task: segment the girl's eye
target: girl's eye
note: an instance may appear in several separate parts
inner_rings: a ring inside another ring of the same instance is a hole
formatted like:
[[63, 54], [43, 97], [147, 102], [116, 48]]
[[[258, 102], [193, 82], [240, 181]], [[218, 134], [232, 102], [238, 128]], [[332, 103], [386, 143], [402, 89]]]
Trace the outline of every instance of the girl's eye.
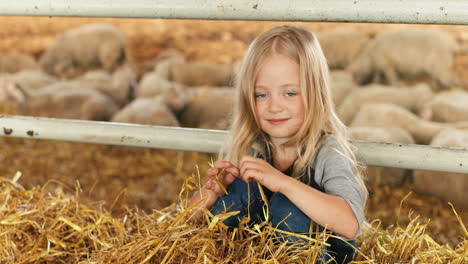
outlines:
[[262, 98], [266, 97], [266, 93], [256, 93], [255, 96], [255, 98]]
[[294, 96], [298, 94], [295, 92], [288, 92], [287, 91], [286, 96]]

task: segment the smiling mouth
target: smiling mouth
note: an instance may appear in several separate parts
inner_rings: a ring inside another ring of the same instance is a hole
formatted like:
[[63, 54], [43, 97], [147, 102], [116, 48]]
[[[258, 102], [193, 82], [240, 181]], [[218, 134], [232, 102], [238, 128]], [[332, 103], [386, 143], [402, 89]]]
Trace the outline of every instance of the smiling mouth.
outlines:
[[288, 119], [286, 118], [284, 119], [268, 119], [268, 123], [269, 122], [274, 125], [278, 125], [283, 123], [287, 121]]

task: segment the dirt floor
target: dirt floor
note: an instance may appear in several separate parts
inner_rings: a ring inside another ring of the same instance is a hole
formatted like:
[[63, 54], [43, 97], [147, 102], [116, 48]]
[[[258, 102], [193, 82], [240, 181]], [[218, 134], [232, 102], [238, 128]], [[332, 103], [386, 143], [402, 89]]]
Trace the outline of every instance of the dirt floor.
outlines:
[[[20, 182], [26, 186], [44, 184], [47, 180], [54, 179], [65, 183], [65, 188], [74, 189], [75, 183], [79, 181], [85, 197], [95, 201], [104, 200], [108, 208], [117, 212], [116, 205], [132, 207], [136, 206], [149, 210], [166, 206], [177, 198], [178, 186], [187, 174], [196, 173], [195, 165], [199, 164], [202, 172], [207, 168], [208, 156], [203, 154], [139, 149], [45, 141], [38, 141], [0, 138], [0, 175], [11, 178], [18, 169], [24, 173]], [[0, 52], [21, 52], [33, 54], [37, 59], [59, 34], [67, 30], [91, 23], [109, 23], [121, 29], [129, 39], [131, 57], [143, 67], [162, 51], [168, 48], [177, 48], [183, 51], [190, 61], [209, 61], [221, 63], [230, 63], [240, 58], [250, 42], [257, 34], [274, 26], [284, 24], [302, 25], [314, 31], [321, 31], [339, 27], [351, 27], [372, 35], [386, 31], [397, 31], [410, 28], [436, 28], [452, 33], [462, 45], [468, 45], [468, 26], [458, 26], [387, 24], [309, 23], [230, 21], [171, 20], [151, 19], [115, 19], [24, 17], [0, 17]], [[396, 187], [371, 187], [371, 196], [368, 206], [368, 220], [380, 218], [384, 226], [407, 222], [411, 211], [415, 212], [411, 215], [422, 214], [422, 221], [432, 220], [428, 233], [438, 241], [444, 243], [455, 243], [461, 241], [463, 232], [450, 207], [447, 203], [431, 197], [414, 194], [408, 198], [400, 209], [400, 202], [412, 189], [411, 185]], [[461, 54], [456, 57], [455, 71], [463, 79], [468, 81], [468, 54]], [[468, 211], [458, 211], [467, 226]], [[121, 195], [124, 189], [127, 195]]]

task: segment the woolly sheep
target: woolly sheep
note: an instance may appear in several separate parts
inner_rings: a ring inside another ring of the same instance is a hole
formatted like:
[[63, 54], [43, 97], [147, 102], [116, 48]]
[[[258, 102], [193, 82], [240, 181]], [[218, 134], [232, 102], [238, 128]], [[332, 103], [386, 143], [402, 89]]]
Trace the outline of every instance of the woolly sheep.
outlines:
[[[414, 144], [414, 140], [410, 134], [406, 130], [396, 127], [378, 128], [380, 127], [351, 127], [349, 131], [350, 138], [354, 140], [363, 140], [377, 142], [397, 143], [408, 144]], [[368, 166], [365, 173], [369, 182], [379, 185], [384, 185], [388, 184], [397, 185], [403, 183], [408, 170], [397, 168], [370, 166]]]
[[442, 92], [436, 95], [433, 99], [430, 105], [432, 112], [432, 117], [434, 121], [445, 122], [455, 122], [468, 121], [468, 93], [464, 91], [460, 90], [452, 90], [450, 91]]
[[160, 76], [168, 80], [173, 81], [189, 86], [228, 86], [231, 84], [233, 75], [233, 64], [218, 64], [206, 62], [187, 63], [175, 60], [167, 60], [160, 63], [155, 66], [155, 72]]
[[12, 53], [8, 54], [0, 53], [0, 72], [9, 73], [15, 73], [24, 70], [38, 69], [38, 64], [35, 59], [31, 56], [26, 54], [16, 53]]
[[164, 102], [161, 98], [158, 97], [154, 98], [138, 98], [134, 100], [114, 115], [111, 122], [131, 123], [148, 125], [171, 126], [180, 126], [178, 121], [175, 116], [169, 108]]
[[46, 86], [55, 82], [58, 82], [56, 78], [42, 71], [38, 70], [24, 70], [11, 75], [11, 79], [18, 85], [23, 89], [30, 90], [36, 90], [42, 87]]
[[176, 113], [182, 111], [186, 104], [188, 99], [186, 94], [184, 90], [184, 86], [178, 83], [169, 81], [160, 77], [157, 73], [152, 72], [144, 75], [137, 87], [135, 93], [136, 98], [147, 97], [152, 97], [161, 96], [164, 102]]
[[349, 95], [346, 98], [338, 108], [338, 115], [345, 124], [349, 124], [362, 105], [366, 103], [385, 103], [398, 105], [413, 112], [422, 113], [429, 107], [428, 104], [433, 95], [432, 91], [428, 85], [424, 84], [419, 84], [409, 88], [405, 89], [388, 86], [374, 84], [358, 89], [356, 89]]
[[[174, 48], [167, 48], [169, 49], [162, 50], [156, 57], [149, 60], [137, 64], [137, 68], [138, 76], [140, 77], [147, 73], [154, 71], [160, 64], [170, 64], [169, 61], [178, 62], [185, 62], [186, 60], [185, 56], [182, 51]], [[168, 65], [160, 67], [162, 69], [169, 70]], [[160, 72], [161, 76], [168, 76], [168, 72], [164, 73]]]
[[391, 104], [364, 104], [351, 122], [350, 127], [399, 127], [409, 132], [417, 144], [429, 144], [432, 138], [442, 130], [450, 126], [440, 123], [427, 121], [418, 117], [414, 114], [399, 106]]
[[331, 71], [330, 74], [331, 84], [331, 88], [333, 99], [333, 101], [336, 107], [338, 107], [351, 91], [357, 87], [356, 83], [354, 81], [352, 76], [349, 72], [343, 71]]
[[107, 121], [118, 109], [114, 102], [109, 98], [99, 92], [92, 89], [83, 87], [73, 82], [59, 82], [49, 85], [37, 90], [33, 91], [22, 90], [12, 82], [3, 82], [3, 86], [0, 90], [9, 95], [9, 98], [15, 101], [17, 106], [23, 114], [33, 116], [88, 120]]
[[[466, 196], [466, 192], [468, 189], [468, 174], [428, 171], [415, 171], [414, 176], [415, 189], [419, 192], [434, 195], [451, 202], [455, 205], [457, 209], [468, 209], [468, 200]], [[468, 131], [464, 130], [447, 129], [435, 136], [430, 145], [437, 147], [455, 147], [468, 148]]]
[[101, 92], [107, 95], [117, 103], [117, 105], [121, 106], [125, 105], [129, 101], [132, 94], [133, 88], [136, 84], [136, 74], [131, 68], [125, 67], [119, 67], [114, 73], [110, 74], [104, 70], [100, 70], [90, 71], [86, 73], [78, 78], [73, 80], [87, 87], [92, 88]]
[[455, 39], [448, 34], [440, 31], [427, 29], [416, 29], [400, 32], [385, 32], [378, 35], [368, 44], [364, 50], [347, 69], [352, 72], [354, 77], [358, 83], [364, 84], [373, 79], [377, 82], [382, 76], [390, 85], [398, 85], [400, 81], [400, 77], [413, 77], [428, 76], [432, 78], [437, 82], [437, 86], [445, 88], [460, 84], [458, 80], [452, 72], [452, 68], [454, 64], [454, 54], [458, 51], [459, 47]]
[[181, 125], [185, 127], [191, 127], [226, 130], [229, 126], [234, 102], [234, 90], [231, 88], [194, 88], [189, 90], [190, 93], [189, 98], [189, 102], [180, 117]]
[[81, 73], [92, 68], [103, 68], [107, 71], [112, 71], [119, 65], [125, 61], [126, 57], [127, 41], [122, 32], [112, 26], [104, 24], [91, 24], [79, 28], [68, 31], [63, 34], [45, 51], [40, 60], [41, 67], [47, 72], [56, 76], [75, 77]]
[[317, 33], [317, 37], [327, 59], [327, 61], [331, 69], [345, 69], [362, 50], [369, 41], [369, 37], [367, 34], [353, 30], [349, 28], [337, 28], [332, 30]]

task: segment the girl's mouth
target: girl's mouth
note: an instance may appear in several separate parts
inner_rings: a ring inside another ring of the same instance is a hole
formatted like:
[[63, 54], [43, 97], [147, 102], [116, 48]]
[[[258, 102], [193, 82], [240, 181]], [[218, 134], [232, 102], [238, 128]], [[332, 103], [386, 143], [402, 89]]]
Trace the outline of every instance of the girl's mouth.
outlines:
[[276, 125], [282, 124], [283, 123], [287, 121], [289, 119], [284, 118], [286, 119], [270, 119], [268, 120], [271, 124]]

